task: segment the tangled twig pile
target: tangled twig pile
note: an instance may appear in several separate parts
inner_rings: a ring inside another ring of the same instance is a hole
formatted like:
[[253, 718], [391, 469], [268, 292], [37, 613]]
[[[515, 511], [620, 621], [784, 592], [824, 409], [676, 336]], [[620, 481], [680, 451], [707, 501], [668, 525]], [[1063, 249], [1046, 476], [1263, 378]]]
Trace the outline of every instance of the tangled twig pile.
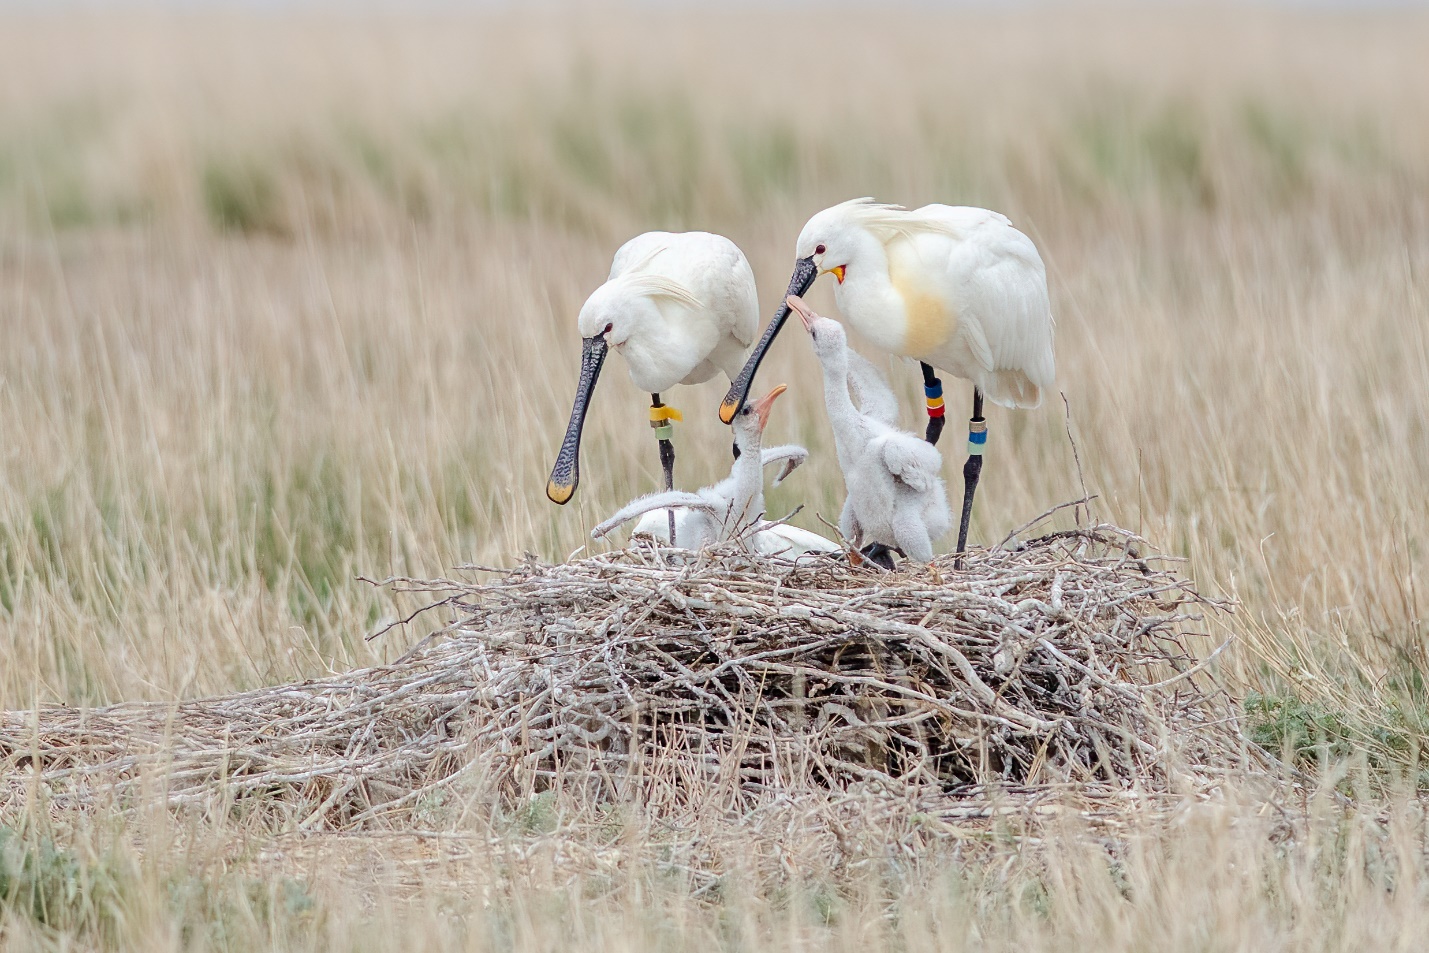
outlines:
[[1223, 608], [1162, 567], [1129, 532], [1104, 525], [1045, 536], [1024, 545], [971, 553], [961, 572], [947, 558], [928, 568], [888, 575], [827, 561], [797, 566], [756, 559], [732, 547], [678, 558], [675, 551], [631, 550], [550, 566], [530, 561], [487, 582], [387, 580], [393, 591], [427, 595], [422, 612], [448, 612], [450, 621], [396, 663], [322, 680], [188, 703], [12, 713], [0, 720], [0, 764], [15, 799], [38, 777], [53, 797], [87, 799], [159, 776], [171, 801], [255, 795], [296, 806], [305, 822], [350, 825], [415, 806], [426, 793], [464, 776], [505, 798], [553, 785], [610, 794], [658, 782], [666, 790], [726, 783], [747, 805], [810, 789], [956, 798], [971, 789], [1074, 783], [1163, 792], [1203, 770], [1233, 762], [1239, 749], [1229, 704], [1202, 675], [1206, 653], [1191, 650], [1200, 611]]

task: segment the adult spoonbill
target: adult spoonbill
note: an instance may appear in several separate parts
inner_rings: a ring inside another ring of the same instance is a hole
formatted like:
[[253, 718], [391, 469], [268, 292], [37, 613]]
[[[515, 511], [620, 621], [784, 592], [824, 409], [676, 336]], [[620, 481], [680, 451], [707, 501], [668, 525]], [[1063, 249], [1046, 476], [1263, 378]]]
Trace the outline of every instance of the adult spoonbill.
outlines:
[[[796, 246], [796, 263], [788, 295], [803, 295], [819, 275], [830, 273], [836, 278], [835, 301], [848, 322], [877, 348], [921, 361], [928, 415], [927, 442], [936, 443], [943, 426], [942, 386], [936, 367], [972, 382], [974, 388], [967, 460], [963, 469], [965, 490], [956, 552], [963, 553], [987, 435], [982, 400], [1013, 408], [1036, 408], [1055, 377], [1053, 345], [1054, 327], [1043, 263], [1032, 241], [999, 213], [983, 209], [932, 204], [913, 211], [864, 198], [845, 202], [815, 214], [804, 226]], [[721, 405], [720, 418], [728, 423], [745, 401], [757, 368], [790, 313], [787, 301], [776, 313]]]
[[[933, 557], [932, 542], [950, 529], [951, 517], [941, 474], [942, 458], [935, 446], [911, 433], [899, 430], [884, 415], [894, 396], [877, 371], [848, 347], [846, 335], [840, 323], [813, 313], [797, 296], [788, 296], [787, 303], [801, 318], [823, 370], [825, 403], [848, 493], [839, 520], [840, 532], [857, 546], [872, 543], [899, 550], [915, 561], [927, 564]], [[865, 409], [856, 407], [850, 396], [850, 384], [859, 392]], [[891, 561], [885, 553], [873, 560], [891, 568]]]
[[[703, 232], [647, 232], [628, 241], [616, 252], [608, 280], [588, 297], [577, 320], [582, 340], [581, 370], [568, 427], [546, 488], [547, 497], [559, 505], [571, 500], [579, 483], [579, 449], [586, 411], [609, 348], [624, 356], [634, 385], [651, 394], [650, 422], [657, 439], [666, 490], [673, 489], [673, 422], [682, 419], [679, 411], [663, 402], [660, 395], [678, 383], [701, 383], [722, 370], [731, 380], [738, 374], [758, 326], [757, 292], [753, 273], [742, 251], [725, 237]], [[674, 515], [670, 516], [670, 530], [674, 536]]]
[[696, 493], [669, 491], [654, 493], [635, 500], [595, 528], [591, 536], [598, 539], [632, 518], [644, 517], [632, 535], [648, 535], [659, 539], [658, 521], [646, 522], [656, 511], [673, 508], [678, 515], [677, 536], [683, 548], [697, 549], [734, 538], [744, 539], [752, 550], [767, 555], [793, 558], [810, 553], [841, 553], [841, 547], [821, 536], [786, 524], [770, 524], [754, 528], [764, 518], [763, 469], [772, 463], [782, 464], [773, 481], [776, 486], [807, 458], [807, 450], [793, 445], [762, 449], [762, 437], [773, 403], [786, 387], [780, 385], [762, 399], [741, 409], [733, 424], [736, 445], [740, 451], [727, 478]]

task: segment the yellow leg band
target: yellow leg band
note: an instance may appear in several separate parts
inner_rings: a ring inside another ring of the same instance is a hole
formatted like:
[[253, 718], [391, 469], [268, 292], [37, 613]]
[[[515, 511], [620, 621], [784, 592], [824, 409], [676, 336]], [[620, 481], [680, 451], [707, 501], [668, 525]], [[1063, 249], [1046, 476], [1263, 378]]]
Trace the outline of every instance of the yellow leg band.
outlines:
[[681, 412], [669, 405], [663, 405], [658, 407], [650, 406], [650, 420], [653, 426], [665, 421], [682, 422], [683, 418]]

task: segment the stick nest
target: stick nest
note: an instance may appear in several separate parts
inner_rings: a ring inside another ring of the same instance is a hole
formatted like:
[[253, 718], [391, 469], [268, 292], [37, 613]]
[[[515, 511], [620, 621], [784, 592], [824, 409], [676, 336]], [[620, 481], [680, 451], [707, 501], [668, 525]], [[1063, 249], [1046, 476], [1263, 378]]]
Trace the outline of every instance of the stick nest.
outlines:
[[420, 808], [425, 796], [463, 780], [506, 802], [552, 786], [601, 798], [636, 794], [646, 806], [678, 801], [689, 792], [724, 785], [737, 809], [813, 791], [957, 803], [980, 792], [1072, 785], [1167, 794], [1242, 758], [1231, 705], [1204, 673], [1213, 645], [1201, 628], [1202, 612], [1226, 607], [1200, 595], [1128, 532], [1103, 524], [969, 554], [961, 571], [948, 556], [927, 567], [887, 574], [830, 560], [798, 565], [762, 560], [733, 546], [694, 554], [639, 548], [549, 566], [530, 560], [511, 570], [470, 570], [474, 581], [387, 579], [391, 591], [422, 596], [422, 608], [406, 621], [440, 615], [445, 623], [395, 663], [316, 681], [179, 704], [127, 704], [92, 710], [53, 708], [0, 715], [0, 807], [25, 799], [38, 778], [52, 799], [89, 801], [157, 782], [170, 802], [249, 798], [292, 806], [304, 824], [349, 827]]

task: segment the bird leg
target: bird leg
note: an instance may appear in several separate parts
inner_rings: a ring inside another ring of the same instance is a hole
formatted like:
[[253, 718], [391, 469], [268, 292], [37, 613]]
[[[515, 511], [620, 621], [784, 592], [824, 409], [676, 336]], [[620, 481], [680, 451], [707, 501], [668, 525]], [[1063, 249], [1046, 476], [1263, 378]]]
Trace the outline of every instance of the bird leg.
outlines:
[[936, 445], [945, 424], [945, 411], [941, 381], [936, 375], [935, 369], [927, 363], [920, 362], [923, 377], [927, 412], [929, 417], [925, 437], [928, 443]]
[[[658, 440], [660, 458], [664, 479], [664, 490], [669, 491], [673, 490], [673, 477], [675, 453], [671, 439], [673, 435], [673, 421], [682, 421], [682, 416], [678, 410], [663, 403], [658, 393], [653, 393], [650, 414], [650, 424]], [[677, 546], [674, 508], [667, 510], [669, 543], [671, 547]]]
[[956, 554], [955, 569], [962, 569], [961, 554], [965, 551], [975, 491], [978, 483], [982, 467], [982, 456], [987, 437], [986, 423], [983, 417], [983, 394], [975, 386], [973, 412], [969, 422], [969, 456], [963, 469], [965, 488]]
[[895, 566], [892, 554], [896, 551], [884, 544], [875, 542], [868, 545], [859, 551], [860, 555], [871, 563], [889, 571], [895, 570]]
[[900, 492], [895, 498], [892, 520], [892, 528], [899, 550], [912, 560], [925, 565], [931, 563], [934, 554], [927, 522], [923, 515], [921, 497]]

